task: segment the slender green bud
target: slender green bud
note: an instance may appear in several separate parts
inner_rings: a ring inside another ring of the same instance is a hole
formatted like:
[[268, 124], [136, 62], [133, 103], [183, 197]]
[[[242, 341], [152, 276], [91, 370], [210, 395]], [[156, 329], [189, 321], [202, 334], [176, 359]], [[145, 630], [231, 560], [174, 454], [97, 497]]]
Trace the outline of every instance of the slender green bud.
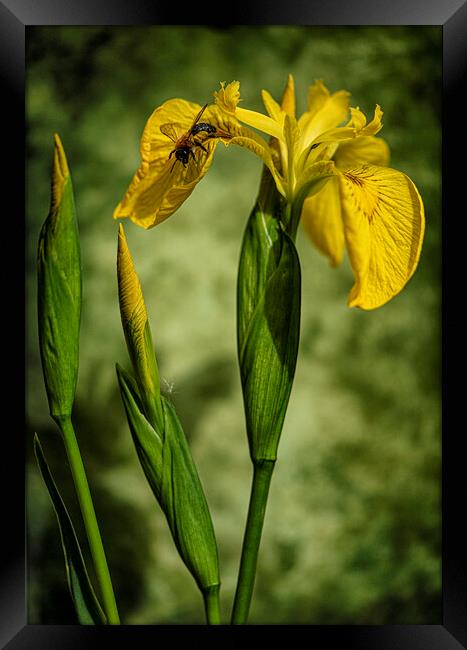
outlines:
[[120, 223], [118, 236], [117, 270], [119, 299], [121, 319], [129, 354], [138, 384], [144, 411], [146, 416], [153, 425], [157, 424], [159, 428], [163, 428], [163, 419], [160, 390], [160, 381], [147, 312], [141, 286], [126, 239], [123, 227]]
[[70, 415], [74, 399], [78, 372], [79, 350], [79, 337], [81, 306], [81, 268], [79, 238], [71, 177], [63, 147], [59, 137], [55, 134], [55, 147], [53, 160], [51, 198], [49, 214], [41, 230], [38, 249], [38, 317], [40, 350], [45, 384], [49, 403], [50, 415], [55, 418]]
[[299, 260], [294, 243], [282, 226], [280, 198], [270, 173], [265, 168], [257, 202], [251, 213], [244, 236], [240, 259], [237, 292], [237, 329], [238, 351], [250, 454], [253, 461], [276, 460], [278, 445], [294, 377], [299, 341], [301, 290], [301, 276]]
[[172, 404], [166, 398], [161, 397], [163, 413], [163, 430], [150, 424], [144, 414], [137, 383], [117, 364], [117, 373], [120, 389], [135, 447], [141, 464], [149, 484], [166, 517], [176, 546], [183, 561], [193, 576], [199, 588], [204, 594], [208, 594], [220, 584], [217, 547], [212, 521], [201, 483], [185, 436]]

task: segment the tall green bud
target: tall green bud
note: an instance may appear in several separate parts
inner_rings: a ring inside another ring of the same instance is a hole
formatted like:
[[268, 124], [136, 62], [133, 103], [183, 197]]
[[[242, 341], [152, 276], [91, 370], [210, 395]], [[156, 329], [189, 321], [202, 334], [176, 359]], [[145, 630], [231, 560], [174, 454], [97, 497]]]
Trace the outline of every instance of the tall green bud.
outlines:
[[293, 381], [298, 351], [300, 320], [301, 288], [301, 276], [299, 260], [294, 243], [282, 226], [280, 197], [269, 171], [264, 167], [259, 195], [248, 221], [243, 240], [239, 268], [237, 291], [237, 329], [238, 351], [250, 454], [253, 461], [276, 460], [278, 446]]
[[117, 365], [117, 373], [122, 399], [138, 457], [149, 484], [165, 515], [179, 554], [206, 598], [213, 592], [217, 591], [220, 583], [217, 548], [213, 525], [204, 493], [184, 432], [172, 404], [160, 394], [159, 378], [146, 309], [140, 283], [126, 241], [122, 225], [120, 225], [118, 251], [118, 277], [120, 306], [123, 326], [136, 380]]
[[41, 230], [38, 251], [38, 317], [40, 350], [45, 384], [49, 403], [50, 414], [53, 418], [70, 416], [75, 394], [78, 371], [80, 318], [81, 312], [81, 267], [79, 239], [71, 177], [63, 147], [59, 136], [54, 134], [55, 146], [53, 161], [51, 199], [49, 214]]

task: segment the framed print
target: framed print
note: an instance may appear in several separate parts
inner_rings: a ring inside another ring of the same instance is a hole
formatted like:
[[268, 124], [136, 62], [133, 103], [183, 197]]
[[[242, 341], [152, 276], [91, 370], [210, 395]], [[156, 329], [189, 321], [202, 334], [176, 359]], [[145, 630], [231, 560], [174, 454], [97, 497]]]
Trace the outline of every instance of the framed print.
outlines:
[[447, 316], [461, 258], [461, 236], [452, 235], [460, 218], [461, 167], [455, 162], [462, 130], [459, 98], [465, 79], [467, 11], [461, 0], [431, 6], [424, 3], [311, 2], [304, 6], [234, 8], [228, 20], [193, 5], [180, 24], [166, 5], [108, 3], [63, 5], [4, 1], [0, 5], [5, 119], [4, 152], [8, 177], [4, 187], [5, 286], [8, 364], [4, 386], [9, 421], [4, 436], [6, 466], [1, 641], [6, 648], [97, 647], [118, 638], [141, 647], [167, 634], [190, 642], [195, 634], [227, 645], [241, 636], [238, 626], [250, 625], [255, 635], [300, 634], [312, 643], [338, 642], [357, 648], [467, 648], [465, 538], [459, 513], [465, 486], [456, 393], [463, 384], [450, 378], [463, 346], [455, 342], [461, 320]]

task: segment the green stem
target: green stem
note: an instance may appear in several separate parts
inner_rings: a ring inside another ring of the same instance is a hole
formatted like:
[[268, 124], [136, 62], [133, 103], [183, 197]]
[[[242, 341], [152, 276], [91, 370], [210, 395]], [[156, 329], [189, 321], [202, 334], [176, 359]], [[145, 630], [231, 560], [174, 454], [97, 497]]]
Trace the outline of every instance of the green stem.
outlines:
[[218, 584], [207, 589], [203, 593], [205, 608], [207, 624], [210, 625], [217, 625], [221, 624], [220, 610], [219, 591], [220, 586]]
[[300, 221], [305, 195], [297, 196], [292, 205], [288, 204], [290, 218], [287, 224], [286, 230], [293, 241], [295, 242], [298, 228]]
[[70, 416], [55, 418], [61, 430], [82, 514], [97, 578], [102, 596], [102, 604], [109, 624], [120, 624], [112, 583], [100, 534], [90, 490], [74, 429]]
[[246, 624], [248, 616], [254, 585], [259, 547], [260, 543], [270, 484], [275, 463], [273, 460], [254, 461], [254, 470], [250, 500], [246, 526], [245, 531], [238, 579], [232, 615], [232, 624]]

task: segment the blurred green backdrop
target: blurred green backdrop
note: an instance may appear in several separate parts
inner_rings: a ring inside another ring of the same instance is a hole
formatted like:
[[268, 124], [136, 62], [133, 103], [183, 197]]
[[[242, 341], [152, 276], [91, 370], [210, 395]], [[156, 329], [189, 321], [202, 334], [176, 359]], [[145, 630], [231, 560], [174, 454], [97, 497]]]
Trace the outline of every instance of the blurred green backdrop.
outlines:
[[[412, 177], [425, 201], [427, 228], [419, 269], [402, 294], [374, 313], [346, 308], [352, 276], [348, 262], [333, 270], [301, 232], [297, 238], [303, 273], [302, 335], [298, 365], [270, 495], [250, 620], [254, 623], [367, 624], [440, 623], [440, 123], [441, 29], [436, 27], [267, 27], [206, 28], [202, 27], [36, 27], [28, 29], [27, 66], [27, 344], [29, 623], [75, 623], [67, 588], [57, 523], [32, 455], [32, 434], [37, 431], [81, 533], [80, 521], [60, 439], [48, 412], [37, 343], [35, 258], [39, 231], [48, 211], [53, 131], [61, 135], [72, 171], [81, 237], [84, 291], [80, 364], [75, 419], [124, 624], [204, 623], [202, 601], [192, 579], [178, 557], [164, 519], [148, 487], [133, 448], [116, 383], [114, 362], [129, 365], [119, 318], [115, 267], [117, 223], [110, 218], [139, 162], [139, 139], [150, 112], [169, 97], [181, 97], [204, 104], [222, 80], [240, 79], [245, 106], [261, 111], [260, 90], [266, 88], [279, 99], [289, 71], [295, 76], [299, 112], [305, 109], [307, 86], [320, 77], [332, 91], [348, 89], [354, 103], [371, 116], [376, 102], [385, 110], [383, 135], [392, 149], [391, 165]], [[243, 229], [257, 194], [261, 161], [241, 148], [218, 146], [212, 170], [176, 214], [160, 226], [147, 232], [128, 222], [125, 229], [144, 290], [162, 375], [188, 435], [212, 513], [220, 550], [223, 616], [227, 622], [234, 593], [249, 494], [250, 470], [236, 357], [235, 330], [236, 273]]]

